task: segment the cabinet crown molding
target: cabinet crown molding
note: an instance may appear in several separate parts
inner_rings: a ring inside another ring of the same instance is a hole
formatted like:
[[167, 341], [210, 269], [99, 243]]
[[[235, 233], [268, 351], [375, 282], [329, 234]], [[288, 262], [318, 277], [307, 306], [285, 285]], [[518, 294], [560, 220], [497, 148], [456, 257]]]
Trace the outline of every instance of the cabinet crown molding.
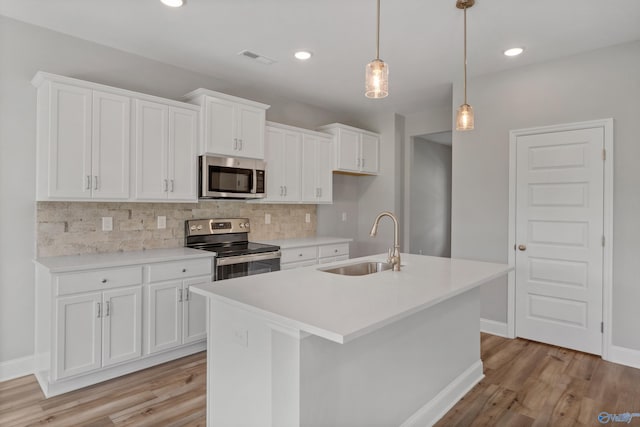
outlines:
[[190, 92], [183, 96], [183, 100], [186, 102], [201, 103], [201, 97], [206, 96], [212, 97], [229, 101], [237, 103], [243, 104], [266, 110], [270, 108], [270, 105], [246, 99], [207, 89], [203, 88], [200, 88]]

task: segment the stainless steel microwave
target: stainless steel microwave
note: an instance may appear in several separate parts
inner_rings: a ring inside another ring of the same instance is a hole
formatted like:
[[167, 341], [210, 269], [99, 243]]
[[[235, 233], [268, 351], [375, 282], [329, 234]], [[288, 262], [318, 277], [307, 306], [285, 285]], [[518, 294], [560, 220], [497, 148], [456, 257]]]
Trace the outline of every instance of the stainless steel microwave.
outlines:
[[265, 162], [260, 160], [202, 155], [199, 159], [199, 198], [222, 198], [235, 199], [253, 199], [265, 197]]

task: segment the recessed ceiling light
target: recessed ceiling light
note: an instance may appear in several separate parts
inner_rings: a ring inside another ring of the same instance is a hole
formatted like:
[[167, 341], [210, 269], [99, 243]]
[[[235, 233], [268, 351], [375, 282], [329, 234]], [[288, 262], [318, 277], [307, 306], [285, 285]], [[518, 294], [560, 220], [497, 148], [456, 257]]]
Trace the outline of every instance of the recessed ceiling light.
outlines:
[[516, 48], [511, 48], [504, 51], [504, 55], [512, 57], [512, 56], [516, 56], [520, 55], [523, 51], [525, 49], [518, 47]]
[[302, 61], [308, 60], [312, 55], [312, 53], [308, 51], [298, 51], [294, 53], [295, 58]]
[[171, 7], [175, 7], [175, 8], [183, 6], [184, 2], [183, 0], [161, 0], [161, 2], [167, 6]]

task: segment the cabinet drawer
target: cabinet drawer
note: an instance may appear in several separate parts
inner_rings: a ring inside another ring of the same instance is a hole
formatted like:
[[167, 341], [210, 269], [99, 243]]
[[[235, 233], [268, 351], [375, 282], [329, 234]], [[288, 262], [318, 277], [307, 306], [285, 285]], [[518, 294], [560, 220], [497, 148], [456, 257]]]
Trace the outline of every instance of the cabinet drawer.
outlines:
[[155, 282], [199, 276], [212, 275], [212, 269], [211, 258], [202, 259], [175, 261], [162, 263], [152, 264], [148, 266], [148, 278], [149, 282]]
[[309, 260], [315, 260], [317, 257], [317, 246], [312, 246], [310, 247], [284, 249], [281, 250], [281, 263], [297, 262]]
[[85, 271], [77, 273], [65, 274], [57, 276], [56, 281], [56, 295], [66, 295], [81, 292], [86, 292], [139, 284], [142, 283], [142, 266], [136, 266], [134, 267], [116, 268]]
[[340, 261], [344, 261], [349, 259], [349, 255], [342, 255], [340, 256], [332, 257], [328, 257], [322, 258], [319, 260], [319, 264], [325, 264]]
[[316, 260], [314, 259], [315, 260], [310, 260], [299, 262], [295, 262], [291, 263], [281, 264], [281, 270], [287, 270], [304, 267], [315, 265], [316, 265]]
[[318, 250], [319, 258], [330, 257], [337, 257], [343, 255], [349, 255], [349, 243], [339, 243], [341, 244], [336, 244], [319, 246]]

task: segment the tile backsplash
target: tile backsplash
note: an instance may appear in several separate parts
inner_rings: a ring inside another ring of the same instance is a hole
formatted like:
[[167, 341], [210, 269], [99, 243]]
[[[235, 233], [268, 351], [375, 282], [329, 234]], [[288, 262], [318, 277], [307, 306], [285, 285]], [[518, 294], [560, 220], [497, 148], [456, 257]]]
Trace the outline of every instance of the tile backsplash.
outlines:
[[[252, 230], [248, 238], [253, 241], [316, 236], [316, 205], [298, 205], [260, 204], [235, 201], [207, 201], [198, 203], [129, 203], [107, 202], [38, 202], [36, 218], [37, 226], [37, 257], [141, 250], [146, 249], [180, 247], [184, 245], [184, 221], [188, 219], [211, 218], [247, 217], [251, 220]], [[113, 221], [113, 231], [102, 231], [102, 217], [111, 217]], [[166, 229], [157, 229], [157, 216], [166, 216]], [[271, 214], [271, 224], [265, 224], [265, 214]], [[306, 214], [310, 214], [311, 221], [307, 223], [305, 219]]]

